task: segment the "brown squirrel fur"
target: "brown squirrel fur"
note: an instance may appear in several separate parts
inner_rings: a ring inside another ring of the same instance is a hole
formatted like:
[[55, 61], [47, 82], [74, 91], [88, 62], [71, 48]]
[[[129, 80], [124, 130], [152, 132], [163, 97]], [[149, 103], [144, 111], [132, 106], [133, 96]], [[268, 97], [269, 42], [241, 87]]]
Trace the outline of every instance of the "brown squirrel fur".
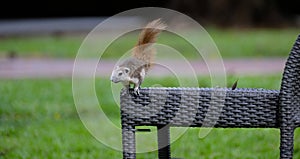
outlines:
[[156, 19], [146, 25], [139, 35], [138, 41], [132, 52], [132, 57], [129, 58], [124, 61], [114, 68], [114, 69], [111, 76], [111, 81], [115, 83], [121, 82], [128, 90], [130, 88], [130, 84], [134, 84], [134, 90], [138, 95], [139, 91], [138, 90], [145, 77], [146, 74], [149, 70], [153, 64], [156, 52], [154, 48], [153, 49], [152, 44], [156, 42], [156, 39], [158, 35], [162, 30], [166, 28], [166, 25], [163, 24], [160, 19]]

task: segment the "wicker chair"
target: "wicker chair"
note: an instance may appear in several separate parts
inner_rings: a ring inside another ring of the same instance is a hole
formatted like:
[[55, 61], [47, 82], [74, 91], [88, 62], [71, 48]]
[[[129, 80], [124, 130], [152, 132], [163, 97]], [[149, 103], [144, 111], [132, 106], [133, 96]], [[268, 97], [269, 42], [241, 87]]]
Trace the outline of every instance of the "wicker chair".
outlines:
[[[201, 88], [144, 88], [140, 90], [140, 95], [136, 96], [129, 92], [122, 90], [121, 95], [121, 109], [123, 156], [124, 159], [136, 159], [135, 138], [136, 126], [156, 126], [158, 129], [158, 144], [159, 150], [158, 155], [160, 159], [170, 159], [169, 129], [171, 126], [206, 127], [210, 126], [224, 128], [276, 128], [280, 129], [280, 159], [293, 159], [294, 129], [300, 126], [300, 34], [291, 51], [284, 70], [280, 92], [276, 90], [254, 89], [248, 88], [232, 90], [231, 89]], [[208, 109], [213, 110], [218, 113], [208, 113]]]

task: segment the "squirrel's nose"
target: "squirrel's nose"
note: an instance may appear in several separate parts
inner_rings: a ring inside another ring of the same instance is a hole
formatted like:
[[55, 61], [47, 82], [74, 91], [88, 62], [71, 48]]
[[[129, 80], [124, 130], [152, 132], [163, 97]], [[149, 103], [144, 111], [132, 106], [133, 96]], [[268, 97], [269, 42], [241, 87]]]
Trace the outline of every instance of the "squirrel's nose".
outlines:
[[114, 84], [116, 80], [114, 79], [116, 78], [110, 77], [110, 81], [114, 82]]

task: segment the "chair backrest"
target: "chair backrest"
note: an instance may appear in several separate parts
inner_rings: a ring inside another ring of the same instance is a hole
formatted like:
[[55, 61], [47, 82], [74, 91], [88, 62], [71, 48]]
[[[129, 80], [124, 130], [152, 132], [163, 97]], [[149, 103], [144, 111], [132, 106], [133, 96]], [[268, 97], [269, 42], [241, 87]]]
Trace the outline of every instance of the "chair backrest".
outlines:
[[280, 105], [279, 111], [280, 121], [281, 127], [285, 127], [287, 126], [295, 128], [299, 126], [300, 126], [300, 34], [294, 44], [286, 63], [282, 79], [281, 87], [279, 96], [279, 107]]

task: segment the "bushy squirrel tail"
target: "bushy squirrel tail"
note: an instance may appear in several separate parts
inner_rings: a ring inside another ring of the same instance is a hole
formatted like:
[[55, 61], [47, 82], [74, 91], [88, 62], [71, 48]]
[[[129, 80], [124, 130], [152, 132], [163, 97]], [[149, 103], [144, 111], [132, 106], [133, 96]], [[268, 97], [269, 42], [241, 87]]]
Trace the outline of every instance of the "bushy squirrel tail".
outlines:
[[133, 56], [134, 57], [145, 62], [146, 67], [146, 71], [152, 66], [155, 57], [156, 51], [152, 46], [153, 43], [155, 43], [157, 37], [160, 32], [166, 28], [166, 26], [160, 19], [156, 19], [147, 24], [144, 28], [139, 35], [138, 43], [136, 45], [132, 52]]

